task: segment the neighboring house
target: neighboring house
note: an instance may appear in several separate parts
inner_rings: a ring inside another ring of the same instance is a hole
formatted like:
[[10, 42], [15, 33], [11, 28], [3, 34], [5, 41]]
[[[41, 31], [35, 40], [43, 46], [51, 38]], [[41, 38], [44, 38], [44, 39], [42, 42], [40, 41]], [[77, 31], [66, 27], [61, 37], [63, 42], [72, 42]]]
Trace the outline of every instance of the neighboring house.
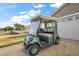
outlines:
[[65, 3], [67, 4], [63, 4], [60, 8], [57, 8], [59, 9], [55, 11], [51, 16], [53, 17], [57, 17], [59, 21], [58, 22], [58, 32], [60, 37], [62, 38], [66, 38], [70, 39], [79, 40], [79, 3]]

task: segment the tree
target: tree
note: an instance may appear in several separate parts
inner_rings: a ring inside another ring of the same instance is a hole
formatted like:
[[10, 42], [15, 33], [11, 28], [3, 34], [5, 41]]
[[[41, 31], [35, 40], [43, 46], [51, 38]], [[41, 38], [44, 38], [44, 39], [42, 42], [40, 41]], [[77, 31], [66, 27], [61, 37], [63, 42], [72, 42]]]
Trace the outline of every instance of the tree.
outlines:
[[15, 29], [16, 30], [21, 30], [19, 31], [24, 30], [27, 28], [25, 26], [17, 23], [15, 25], [14, 23]]
[[6, 27], [2, 29], [5, 31], [9, 31], [14, 30], [14, 28], [10, 26], [6, 26]]

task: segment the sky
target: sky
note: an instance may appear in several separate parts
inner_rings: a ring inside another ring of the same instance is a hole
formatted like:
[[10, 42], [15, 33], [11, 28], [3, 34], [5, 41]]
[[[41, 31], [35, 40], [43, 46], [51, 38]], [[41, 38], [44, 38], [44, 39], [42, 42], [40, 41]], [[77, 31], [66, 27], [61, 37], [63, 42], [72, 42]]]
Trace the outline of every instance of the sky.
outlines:
[[42, 15], [47, 16], [51, 16], [49, 15], [53, 14], [53, 12], [57, 10], [62, 4], [63, 3], [41, 3], [43, 4], [39, 3], [0, 3], [0, 28], [3, 28], [7, 26], [12, 26], [13, 28], [13, 24], [17, 23], [27, 26], [25, 25], [30, 25], [31, 24], [31, 20], [33, 16], [41, 14]]

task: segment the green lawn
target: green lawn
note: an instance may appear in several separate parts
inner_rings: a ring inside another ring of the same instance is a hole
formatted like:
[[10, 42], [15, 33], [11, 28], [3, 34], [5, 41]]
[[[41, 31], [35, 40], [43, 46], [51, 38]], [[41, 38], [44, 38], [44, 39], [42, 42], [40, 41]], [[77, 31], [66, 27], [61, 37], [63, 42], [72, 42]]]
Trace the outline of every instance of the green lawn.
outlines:
[[24, 40], [24, 36], [20, 36], [18, 37], [13, 37], [3, 38], [1, 39], [0, 37], [0, 47], [9, 45], [21, 42], [25, 41]]

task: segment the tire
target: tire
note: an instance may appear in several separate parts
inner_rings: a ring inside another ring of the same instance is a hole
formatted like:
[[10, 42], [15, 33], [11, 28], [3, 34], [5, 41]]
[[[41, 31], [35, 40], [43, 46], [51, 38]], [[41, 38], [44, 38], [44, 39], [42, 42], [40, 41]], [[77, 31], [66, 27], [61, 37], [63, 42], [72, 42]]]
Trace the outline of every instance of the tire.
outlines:
[[56, 46], [58, 43], [59, 45], [60, 39], [58, 36], [55, 41]]
[[29, 54], [32, 56], [37, 55], [39, 51], [39, 46], [35, 44], [34, 45], [30, 45], [29, 48]]

